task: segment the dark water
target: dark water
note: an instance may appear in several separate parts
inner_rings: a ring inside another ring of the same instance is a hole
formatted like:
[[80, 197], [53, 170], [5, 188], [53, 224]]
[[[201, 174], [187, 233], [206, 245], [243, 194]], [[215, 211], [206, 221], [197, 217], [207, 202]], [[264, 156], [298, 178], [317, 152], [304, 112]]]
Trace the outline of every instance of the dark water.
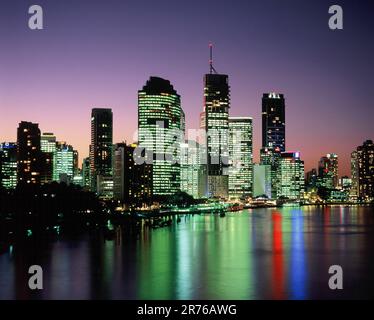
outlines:
[[[142, 232], [138, 240], [129, 238], [118, 229], [116, 239], [110, 241], [88, 235], [73, 239], [61, 238], [52, 242], [42, 241], [26, 248], [11, 248], [0, 256], [0, 299], [240, 299], [320, 299], [371, 298], [374, 290], [374, 209], [369, 207], [354, 207], [335, 206], [323, 208], [312, 207], [246, 210], [239, 213], [231, 213], [222, 218], [212, 215], [199, 215], [183, 217], [179, 224], [175, 223], [170, 227]], [[42, 265], [44, 273], [44, 290], [32, 293], [28, 288], [28, 267], [33, 264]], [[339, 291], [328, 289], [328, 269], [330, 265], [341, 265], [344, 271], [344, 289]]]

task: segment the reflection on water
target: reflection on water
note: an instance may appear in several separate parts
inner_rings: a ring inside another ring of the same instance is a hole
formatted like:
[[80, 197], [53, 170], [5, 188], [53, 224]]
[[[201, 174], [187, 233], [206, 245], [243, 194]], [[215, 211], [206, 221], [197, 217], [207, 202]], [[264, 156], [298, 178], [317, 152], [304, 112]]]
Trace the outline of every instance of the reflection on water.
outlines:
[[[257, 209], [227, 214], [225, 218], [212, 215], [183, 216], [180, 223], [175, 223], [170, 227], [153, 230], [145, 229], [137, 240], [127, 236], [124, 231], [118, 229], [115, 239], [110, 241], [104, 239], [99, 235], [86, 235], [75, 238], [61, 238], [52, 242], [40, 241], [26, 247], [12, 247], [0, 256], [0, 299], [240, 299], [262, 299], [369, 298], [374, 287], [373, 275], [374, 249], [373, 208], [335, 206], [323, 208], [312, 207], [272, 209]], [[28, 267], [33, 264], [42, 265], [44, 272], [44, 290], [32, 293], [27, 287]], [[333, 291], [328, 288], [328, 267], [334, 264], [342, 265], [344, 272], [344, 291]]]

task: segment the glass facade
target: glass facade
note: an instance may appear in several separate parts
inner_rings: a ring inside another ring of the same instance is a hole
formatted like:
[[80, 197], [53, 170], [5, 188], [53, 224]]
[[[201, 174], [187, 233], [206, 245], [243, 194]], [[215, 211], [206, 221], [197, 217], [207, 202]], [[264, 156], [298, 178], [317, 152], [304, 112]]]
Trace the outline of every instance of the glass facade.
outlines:
[[144, 161], [153, 165], [153, 195], [169, 195], [174, 194], [180, 190], [180, 145], [184, 138], [184, 114], [181, 105], [180, 97], [168, 80], [156, 77], [150, 77], [143, 89], [138, 92], [138, 135], [139, 149], [144, 148]]
[[279, 160], [277, 174], [278, 178], [277, 189], [277, 197], [287, 198], [293, 200], [298, 200], [302, 199], [304, 191], [304, 162], [300, 160], [300, 152], [281, 152]]
[[74, 177], [74, 151], [72, 146], [68, 145], [64, 142], [58, 142], [56, 145], [56, 152], [54, 170], [54, 175], [53, 180], [56, 181], [68, 183], [72, 182]]
[[271, 197], [272, 199], [271, 188], [271, 167], [270, 165], [262, 164], [254, 164], [253, 173], [254, 178], [253, 181], [253, 197], [260, 197], [265, 196], [270, 199]]
[[261, 148], [260, 153], [260, 164], [263, 165], [269, 165], [270, 167], [270, 178], [269, 178], [271, 182], [271, 195], [269, 198], [275, 199], [277, 198], [278, 182], [278, 177], [279, 161], [281, 153], [279, 147], [274, 148], [270, 146], [271, 147], [265, 147]]
[[99, 175], [103, 177], [101, 181], [105, 181], [105, 188], [108, 188], [111, 184], [107, 181], [112, 177], [112, 173], [113, 133], [113, 115], [111, 109], [103, 108], [93, 108], [91, 114], [91, 134], [90, 157], [90, 167], [91, 191], [97, 192], [98, 186], [97, 178]]
[[285, 151], [286, 144], [285, 137], [285, 100], [283, 94], [275, 93], [264, 93], [262, 100], [262, 145], [265, 149], [265, 147], [279, 148], [281, 152]]
[[91, 158], [87, 157], [83, 159], [82, 166], [82, 176], [83, 182], [82, 182], [85, 189], [90, 189], [90, 159]]
[[35, 184], [40, 184], [40, 180], [42, 164], [41, 157], [41, 133], [38, 124], [29, 122], [22, 121], [19, 125], [17, 132], [17, 173], [18, 183]]
[[339, 183], [338, 174], [338, 157], [335, 153], [330, 153], [320, 159], [318, 168], [319, 180], [319, 185], [323, 187], [331, 189], [333, 188], [337, 188]]
[[357, 200], [357, 199], [359, 192], [358, 186], [359, 182], [358, 179], [359, 175], [358, 166], [357, 151], [353, 151], [351, 154], [351, 175], [352, 183], [350, 192], [350, 196], [352, 200]]
[[204, 81], [204, 109], [205, 115], [201, 116], [200, 120], [206, 122], [200, 125], [206, 130], [207, 162], [207, 189], [209, 197], [228, 198], [229, 178], [228, 180], [229, 156], [229, 126], [230, 90], [228, 80], [228, 76], [223, 74], [211, 74], [205, 74]]
[[253, 152], [252, 117], [229, 117], [229, 193], [229, 198], [240, 198], [252, 196], [253, 180]]
[[41, 137], [41, 145], [42, 157], [43, 165], [42, 163], [41, 183], [48, 183], [52, 182], [55, 175], [56, 150], [56, 137], [51, 133], [43, 133]]
[[0, 185], [7, 189], [14, 189], [17, 185], [17, 147], [16, 143], [9, 143], [5, 142], [0, 144]]
[[357, 156], [358, 178], [358, 191], [359, 199], [363, 201], [370, 201], [374, 200], [374, 145], [372, 140], [366, 140], [362, 146], [357, 147]]
[[202, 162], [202, 157], [200, 145], [195, 141], [189, 140], [181, 144], [181, 190], [189, 194], [195, 198], [201, 198], [205, 196], [206, 190], [206, 166]]

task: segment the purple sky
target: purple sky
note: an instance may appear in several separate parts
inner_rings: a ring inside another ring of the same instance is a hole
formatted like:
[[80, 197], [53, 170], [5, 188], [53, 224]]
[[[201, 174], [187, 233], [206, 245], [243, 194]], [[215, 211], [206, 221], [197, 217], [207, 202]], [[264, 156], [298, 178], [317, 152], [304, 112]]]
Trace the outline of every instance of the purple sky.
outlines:
[[[351, 151], [366, 139], [374, 139], [373, 121], [374, 117], [373, 98], [371, 94], [373, 90], [374, 60], [372, 35], [374, 30], [374, 6], [368, 1], [299, 1], [295, 0], [217, 1], [182, 1], [66, 0], [62, 1], [44, 0], [0, 0], [0, 108], [1, 112], [0, 141], [15, 141], [17, 124], [22, 120], [37, 122], [43, 132], [54, 132], [59, 140], [67, 141], [79, 150], [81, 158], [87, 156], [90, 139], [90, 111], [92, 107], [111, 107], [114, 114], [114, 142], [125, 140], [131, 143], [133, 133], [137, 126], [137, 92], [151, 75], [160, 76], [170, 80], [182, 98], [188, 129], [197, 127], [203, 101], [203, 74], [208, 72], [208, 41], [214, 42], [214, 64], [217, 71], [229, 75], [231, 88], [231, 115], [253, 116], [254, 120], [254, 151], [257, 160], [261, 141], [261, 97], [264, 92], [277, 91], [284, 93], [286, 100], [286, 137], [288, 150], [300, 150], [308, 171], [316, 166], [319, 158], [326, 153], [337, 153], [340, 158], [340, 175], [349, 174], [349, 156]], [[39, 3], [44, 9], [45, 30], [35, 31], [28, 29], [28, 6]], [[328, 27], [328, 9], [331, 4], [341, 4], [344, 11], [344, 31], [331, 31]]]

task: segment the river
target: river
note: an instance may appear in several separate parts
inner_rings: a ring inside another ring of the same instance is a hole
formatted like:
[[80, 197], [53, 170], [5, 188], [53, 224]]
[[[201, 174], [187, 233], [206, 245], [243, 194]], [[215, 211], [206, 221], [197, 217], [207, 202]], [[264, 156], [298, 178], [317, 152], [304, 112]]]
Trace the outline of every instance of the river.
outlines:
[[[114, 240], [106, 240], [102, 237], [85, 234], [75, 237], [61, 236], [51, 241], [39, 241], [17, 247], [13, 246], [0, 256], [0, 299], [348, 299], [368, 299], [374, 291], [374, 207], [354, 206], [306, 207], [251, 209], [226, 214], [225, 218], [210, 214], [182, 216], [179, 223], [175, 222], [170, 226], [154, 230], [144, 229], [137, 238], [129, 237], [119, 227]], [[43, 290], [35, 291], [28, 290], [28, 267], [34, 263], [43, 267]], [[330, 290], [328, 284], [329, 275], [328, 270], [331, 265], [340, 265], [343, 269], [343, 290]]]

